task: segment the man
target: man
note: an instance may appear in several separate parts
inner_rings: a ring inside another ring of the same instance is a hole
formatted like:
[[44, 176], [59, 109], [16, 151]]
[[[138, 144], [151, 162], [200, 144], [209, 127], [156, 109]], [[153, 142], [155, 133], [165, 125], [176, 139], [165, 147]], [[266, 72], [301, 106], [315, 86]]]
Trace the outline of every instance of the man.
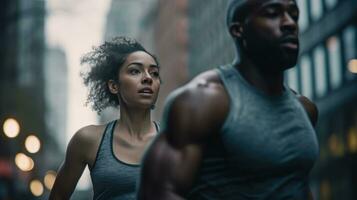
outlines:
[[239, 58], [233, 64], [205, 72], [172, 94], [166, 107], [161, 134], [147, 152], [142, 169], [141, 183], [138, 193], [139, 199], [171, 200], [180, 199], [304, 199], [311, 198], [308, 182], [308, 174], [318, 155], [318, 145], [313, 127], [317, 120], [317, 107], [305, 97], [297, 95], [284, 85], [284, 71], [296, 65], [299, 47], [298, 34], [298, 24], [299, 10], [294, 0], [231, 0], [227, 14], [227, 25], [236, 45]]

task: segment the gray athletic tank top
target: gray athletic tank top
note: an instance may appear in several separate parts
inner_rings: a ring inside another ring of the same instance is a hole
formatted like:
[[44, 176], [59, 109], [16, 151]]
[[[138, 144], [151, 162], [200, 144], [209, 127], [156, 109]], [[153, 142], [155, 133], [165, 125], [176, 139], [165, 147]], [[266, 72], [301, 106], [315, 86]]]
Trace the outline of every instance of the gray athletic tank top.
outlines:
[[[131, 164], [125, 163], [121, 161], [114, 155], [113, 148], [113, 138], [114, 128], [117, 121], [116, 120], [111, 122], [107, 125], [104, 133], [102, 137], [101, 143], [98, 149], [96, 159], [94, 163], [90, 173], [92, 181], [94, 193], [93, 200], [132, 200], [136, 199], [136, 184], [138, 180], [140, 171], [140, 165], [136, 164]], [[155, 122], [156, 128], [158, 132], [158, 126]]]
[[187, 199], [228, 200], [238, 200], [249, 199], [260, 200], [267, 199], [280, 200], [284, 199], [295, 200], [302, 200], [307, 199], [308, 191], [308, 174], [318, 156], [318, 145], [315, 132], [304, 109], [295, 95], [286, 86], [284, 93], [279, 96], [269, 96], [258, 90], [247, 82], [234, 67], [230, 66], [218, 67], [218, 73], [230, 98], [230, 110], [221, 130], [220, 134], [210, 139], [208, 147], [205, 153], [201, 169], [197, 180]]

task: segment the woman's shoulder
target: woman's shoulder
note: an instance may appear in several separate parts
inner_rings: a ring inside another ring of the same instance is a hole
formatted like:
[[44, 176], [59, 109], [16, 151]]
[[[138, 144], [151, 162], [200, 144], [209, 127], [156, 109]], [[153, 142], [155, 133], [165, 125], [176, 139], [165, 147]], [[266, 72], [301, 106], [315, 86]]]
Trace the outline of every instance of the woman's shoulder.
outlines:
[[87, 164], [92, 165], [94, 161], [96, 155], [106, 127], [106, 125], [91, 125], [80, 128], [75, 134], [74, 134], [69, 144], [67, 149], [67, 153], [78, 158]]
[[101, 139], [104, 133], [104, 131], [106, 127], [106, 125], [89, 125], [84, 127], [83, 127], [76, 132], [73, 137], [72, 140], [74, 140], [80, 143], [85, 144], [92, 144], [100, 142]]

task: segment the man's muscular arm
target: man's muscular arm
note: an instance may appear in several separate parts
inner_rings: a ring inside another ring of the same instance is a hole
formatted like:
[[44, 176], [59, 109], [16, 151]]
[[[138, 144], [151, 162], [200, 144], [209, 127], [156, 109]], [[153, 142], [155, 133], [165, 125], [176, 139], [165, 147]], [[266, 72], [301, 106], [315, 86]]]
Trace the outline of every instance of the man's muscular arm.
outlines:
[[159, 200], [168, 199], [172, 200], [179, 199], [184, 199], [194, 182], [201, 163], [207, 139], [218, 132], [225, 118], [228, 108], [228, 98], [221, 85], [215, 84], [209, 84], [199, 84], [188, 86], [177, 94], [167, 106], [163, 127], [159, 137], [155, 140], [147, 152], [143, 162], [141, 178], [138, 194], [138, 199], [152, 199]]

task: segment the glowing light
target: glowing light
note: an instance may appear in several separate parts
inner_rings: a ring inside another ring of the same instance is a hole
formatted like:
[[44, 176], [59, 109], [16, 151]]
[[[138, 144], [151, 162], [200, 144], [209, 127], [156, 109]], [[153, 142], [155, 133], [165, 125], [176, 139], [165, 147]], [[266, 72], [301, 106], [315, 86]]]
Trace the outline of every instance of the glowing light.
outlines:
[[43, 184], [38, 180], [32, 180], [30, 183], [30, 189], [33, 195], [37, 197], [41, 196], [43, 194], [44, 190]]
[[15, 157], [15, 163], [20, 170], [25, 171], [31, 171], [34, 167], [34, 161], [29, 157], [22, 153], [18, 153]]
[[338, 138], [336, 134], [332, 134], [329, 139], [328, 143], [329, 149], [331, 154], [336, 157], [340, 157], [344, 155], [345, 148], [343, 143], [339, 137]]
[[330, 49], [335, 51], [337, 47], [338, 39], [336, 36], [334, 36], [330, 37], [327, 41], [327, 47]]
[[7, 118], [9, 119], [6, 119], [3, 125], [3, 130], [6, 136], [10, 138], [14, 138], [15, 137], [19, 134], [20, 130], [20, 126], [18, 122], [16, 122], [18, 121], [12, 118]]
[[329, 181], [327, 180], [323, 180], [320, 184], [320, 191], [321, 199], [331, 199], [331, 185]]
[[45, 187], [49, 190], [51, 190], [55, 181], [57, 173], [56, 175], [56, 172], [52, 171], [48, 171], [45, 176], [44, 179], [44, 183]]
[[28, 152], [32, 153], [36, 153], [40, 150], [41, 144], [39, 139], [37, 139], [39, 138], [33, 135], [31, 135], [27, 137], [25, 141], [25, 146]]
[[347, 138], [348, 148], [351, 153], [357, 153], [357, 130], [355, 128], [351, 128], [348, 133]]
[[353, 59], [351, 60], [350, 60], [348, 64], [348, 68], [351, 73], [357, 73], [357, 59]]

